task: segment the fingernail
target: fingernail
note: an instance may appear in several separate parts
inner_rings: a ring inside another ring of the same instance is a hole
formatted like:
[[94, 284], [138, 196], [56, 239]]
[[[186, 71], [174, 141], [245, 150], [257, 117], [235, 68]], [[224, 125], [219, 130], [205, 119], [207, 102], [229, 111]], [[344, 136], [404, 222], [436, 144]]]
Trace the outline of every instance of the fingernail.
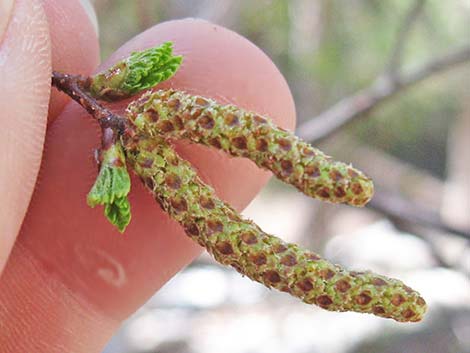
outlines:
[[92, 4], [90, 0], [80, 0], [80, 2], [85, 10], [92, 24], [96, 34], [99, 38], [99, 28], [96, 13]]
[[0, 44], [3, 40], [3, 38], [6, 31], [8, 27], [8, 25], [11, 15], [13, 11], [14, 4], [14, 0], [0, 0]]

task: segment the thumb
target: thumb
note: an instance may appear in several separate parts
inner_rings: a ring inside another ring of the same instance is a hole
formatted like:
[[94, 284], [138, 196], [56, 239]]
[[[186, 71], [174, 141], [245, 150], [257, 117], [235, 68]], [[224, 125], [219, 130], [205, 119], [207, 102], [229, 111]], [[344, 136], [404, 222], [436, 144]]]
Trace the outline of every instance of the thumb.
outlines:
[[0, 274], [4, 266], [15, 239], [18, 233], [32, 194], [40, 164], [45, 133], [50, 86], [51, 59], [48, 26], [45, 14], [38, 0], [0, 0], [0, 89], [2, 93], [0, 97], [0, 152], [0, 193], [1, 199], [0, 222]]

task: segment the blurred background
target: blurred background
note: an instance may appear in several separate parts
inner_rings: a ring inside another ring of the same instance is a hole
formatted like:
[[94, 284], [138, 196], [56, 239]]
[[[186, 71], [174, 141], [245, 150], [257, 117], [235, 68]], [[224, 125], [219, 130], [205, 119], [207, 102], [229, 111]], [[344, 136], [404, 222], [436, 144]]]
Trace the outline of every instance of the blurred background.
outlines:
[[215, 263], [205, 254], [175, 277], [123, 325], [102, 353], [317, 353], [364, 353], [369, 352], [406, 353], [457, 353], [470, 352], [470, 0], [293, 0], [205, 0], [168, 1], [146, 0], [95, 0], [103, 59], [133, 36], [159, 22], [184, 17], [199, 17], [227, 27], [246, 37], [265, 51], [285, 76], [294, 95], [298, 114], [298, 134], [312, 142], [337, 159], [350, 161], [373, 177], [377, 186], [376, 196], [367, 209], [358, 209], [321, 203], [307, 198], [293, 189], [273, 180], [243, 213], [266, 230], [320, 252], [332, 261], [354, 269], [368, 269], [399, 278], [422, 293], [429, 305], [429, 313], [421, 324], [401, 324], [367, 315], [348, 313], [336, 314], [305, 305], [287, 295], [271, 291]]

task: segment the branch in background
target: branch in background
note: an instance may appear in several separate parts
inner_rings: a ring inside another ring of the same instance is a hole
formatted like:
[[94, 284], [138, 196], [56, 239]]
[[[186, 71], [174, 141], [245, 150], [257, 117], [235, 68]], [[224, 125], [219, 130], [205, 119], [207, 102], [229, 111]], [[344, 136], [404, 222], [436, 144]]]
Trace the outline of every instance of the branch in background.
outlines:
[[444, 183], [424, 170], [388, 154], [381, 150], [362, 143], [348, 136], [341, 136], [339, 148], [344, 151], [347, 149], [343, 146], [349, 146], [349, 150], [354, 150], [354, 153], [340, 152], [338, 157], [349, 160], [360, 168], [367, 169], [369, 176], [374, 180], [378, 180], [375, 184], [375, 193], [368, 205], [369, 208], [380, 212], [393, 220], [395, 224], [403, 223], [408, 226], [419, 225], [436, 230], [440, 232], [449, 233], [470, 240], [470, 228], [457, 226], [443, 218], [439, 214], [439, 210], [446, 189]]
[[240, 3], [237, 1], [220, 0], [215, 2], [210, 2], [201, 3], [198, 7], [198, 11], [195, 17], [204, 19], [209, 21], [213, 23], [223, 23], [230, 28], [230, 24], [234, 23], [237, 16], [234, 14], [238, 14], [240, 10]]
[[[372, 201], [368, 204], [369, 208], [377, 211], [392, 219], [396, 225], [405, 224], [409, 227], [419, 225], [441, 232], [452, 234], [470, 240], [470, 228], [460, 227], [450, 223], [440, 216], [439, 209], [444, 197], [445, 187], [443, 182], [427, 172], [371, 146], [365, 145], [350, 137], [346, 137], [341, 141], [357, 152], [353, 155], [362, 156], [356, 161], [354, 156], [344, 155], [340, 157], [350, 160], [359, 167], [367, 161], [369, 175], [378, 182], [375, 186], [375, 194]], [[417, 235], [418, 229], [414, 229], [413, 233]], [[412, 189], [403, 185], [413, 185]]]
[[[409, 9], [400, 26], [388, 66], [381, 75], [368, 87], [341, 101], [315, 118], [301, 125], [298, 129], [298, 135], [311, 142], [317, 142], [326, 138], [347, 124], [358, 118], [364, 116], [381, 103], [402, 91], [427, 78], [463, 63], [470, 61], [470, 44], [453, 52], [436, 59], [431, 60], [412, 71], [406, 72], [401, 72], [401, 62], [403, 54], [403, 49], [406, 44], [407, 38], [414, 23], [424, 8], [425, 0], [416, 0]], [[394, 193], [392, 194], [379, 189], [370, 203], [369, 207], [401, 222], [411, 224], [418, 224], [458, 236], [470, 240], [470, 229], [460, 229], [444, 223], [438, 212], [421, 206]]]
[[149, 28], [154, 24], [155, 18], [154, 14], [152, 14], [152, 10], [150, 6], [151, 5], [148, 1], [142, 0], [136, 0], [134, 3], [135, 9], [140, 30], [143, 31]]
[[377, 78], [370, 87], [362, 90], [353, 95], [342, 100], [326, 111], [322, 113], [315, 118], [302, 124], [297, 130], [297, 134], [302, 138], [310, 142], [318, 142], [326, 138], [348, 123], [367, 114], [376, 106], [400, 92], [423, 80], [463, 63], [470, 61], [470, 45], [469, 45], [439, 58], [432, 60], [409, 72], [401, 74], [394, 78], [389, 75], [382, 76]]
[[400, 196], [396, 193], [392, 192], [388, 192], [382, 189], [377, 189], [373, 198], [368, 205], [369, 208], [376, 210], [392, 218], [405, 222], [413, 224], [418, 224], [447, 233], [453, 234], [466, 239], [470, 240], [470, 229], [460, 229], [445, 223], [437, 212], [415, 203]]
[[[429, 231], [443, 231], [463, 238], [467, 240], [467, 245], [470, 238], [470, 229], [466, 230], [459, 229], [444, 223], [440, 218], [438, 213], [434, 211], [416, 204], [409, 200], [386, 191], [380, 190], [374, 199], [368, 206], [368, 207], [385, 215], [394, 223], [395, 227], [401, 231], [410, 232], [424, 241], [428, 245], [437, 266], [464, 271], [466, 273], [464, 268], [459, 269], [456, 267], [458, 262], [454, 259], [450, 261], [442, 254], [442, 250], [439, 245], [429, 234]], [[465, 244], [462, 249], [464, 253]]]
[[405, 15], [403, 20], [398, 30], [396, 39], [395, 44], [392, 50], [388, 67], [387, 71], [390, 76], [394, 77], [398, 75], [401, 69], [402, 65], [403, 51], [407, 41], [407, 38], [412, 28], [414, 23], [421, 13], [424, 7], [426, 0], [416, 0], [410, 7]]

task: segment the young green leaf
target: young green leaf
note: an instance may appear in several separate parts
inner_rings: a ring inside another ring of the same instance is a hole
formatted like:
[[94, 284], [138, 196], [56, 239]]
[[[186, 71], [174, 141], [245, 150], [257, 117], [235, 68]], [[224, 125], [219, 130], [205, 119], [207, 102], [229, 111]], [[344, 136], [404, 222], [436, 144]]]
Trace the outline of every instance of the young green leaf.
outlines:
[[127, 98], [141, 91], [151, 88], [159, 83], [168, 79], [175, 74], [182, 62], [182, 56], [177, 56], [173, 55], [173, 42], [167, 42], [162, 45], [137, 52], [133, 52], [129, 57], [117, 63], [107, 70], [92, 77], [89, 89], [92, 95], [97, 98], [112, 101]]
[[128, 202], [127, 196], [115, 198], [114, 202], [106, 204], [104, 212], [108, 220], [119, 229], [122, 234], [129, 223], [131, 218], [130, 205], [129, 200]]
[[110, 222], [118, 228], [120, 232], [123, 232], [129, 223], [131, 218], [130, 205], [128, 201], [127, 196], [130, 190], [130, 178], [125, 165], [125, 158], [120, 142], [112, 145], [101, 153], [102, 160], [99, 174], [92, 188], [87, 197], [87, 202], [90, 207], [94, 207], [97, 205], [105, 205], [104, 214]]

